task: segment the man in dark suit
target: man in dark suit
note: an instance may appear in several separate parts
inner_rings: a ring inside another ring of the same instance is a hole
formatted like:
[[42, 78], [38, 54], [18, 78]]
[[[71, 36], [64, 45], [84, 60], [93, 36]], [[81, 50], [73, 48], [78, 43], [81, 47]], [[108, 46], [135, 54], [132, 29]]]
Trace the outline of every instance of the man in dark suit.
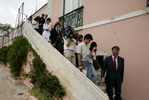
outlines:
[[[113, 100], [113, 88], [115, 89], [116, 99], [117, 100], [121, 100], [121, 86], [123, 81], [124, 69], [124, 60], [123, 58], [118, 56], [119, 54], [120, 48], [118, 46], [114, 46], [112, 49], [112, 55], [106, 58], [104, 64], [102, 68], [101, 73], [102, 82], [106, 84], [106, 89], [110, 100]], [[105, 72], [107, 72], [106, 74], [106, 78], [105, 76]]]
[[45, 23], [44, 14], [42, 14], [42, 15], [39, 19], [39, 32], [41, 36], [43, 32], [43, 24]]
[[57, 38], [60, 33], [59, 29], [60, 25], [59, 21], [58, 23], [57, 21], [56, 24], [55, 24], [53, 29], [51, 30], [51, 34], [49, 38], [50, 38], [51, 42], [51, 43], [55, 48], [55, 43]]

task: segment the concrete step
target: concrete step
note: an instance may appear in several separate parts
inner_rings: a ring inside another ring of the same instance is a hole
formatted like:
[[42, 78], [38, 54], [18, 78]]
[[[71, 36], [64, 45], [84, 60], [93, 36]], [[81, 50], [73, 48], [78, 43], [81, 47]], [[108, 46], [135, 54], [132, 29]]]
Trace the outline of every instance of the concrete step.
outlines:
[[101, 68], [97, 70], [96, 71], [97, 75], [100, 75], [101, 77]]
[[106, 92], [106, 87], [102, 86], [98, 86], [105, 94]]

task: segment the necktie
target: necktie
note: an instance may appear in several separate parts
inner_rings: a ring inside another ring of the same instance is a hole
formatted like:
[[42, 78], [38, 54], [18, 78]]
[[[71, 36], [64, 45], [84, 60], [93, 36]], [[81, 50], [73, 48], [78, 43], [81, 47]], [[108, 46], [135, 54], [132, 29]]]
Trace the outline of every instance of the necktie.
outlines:
[[57, 30], [57, 34], [59, 34], [58, 28]]
[[114, 61], [113, 61], [115, 69], [116, 71], [116, 57], [114, 57]]

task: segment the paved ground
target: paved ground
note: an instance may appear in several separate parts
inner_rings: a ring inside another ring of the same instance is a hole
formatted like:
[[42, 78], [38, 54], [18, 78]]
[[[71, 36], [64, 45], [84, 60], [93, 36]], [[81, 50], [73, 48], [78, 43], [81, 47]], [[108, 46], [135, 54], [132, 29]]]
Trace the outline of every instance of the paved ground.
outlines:
[[0, 68], [0, 100], [24, 100], [24, 94], [27, 90], [28, 88], [22, 84], [15, 85], [11, 84], [7, 77], [9, 75], [10, 75], [9, 71], [6, 70], [8, 69], [1, 67]]

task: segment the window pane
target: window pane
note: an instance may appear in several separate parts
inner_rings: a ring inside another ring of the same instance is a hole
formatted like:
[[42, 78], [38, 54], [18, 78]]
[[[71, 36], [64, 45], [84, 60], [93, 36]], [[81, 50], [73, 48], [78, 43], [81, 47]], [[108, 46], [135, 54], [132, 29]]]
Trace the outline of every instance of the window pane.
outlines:
[[65, 14], [74, 10], [75, 8], [76, 10], [79, 6], [79, 4], [80, 0], [65, 0]]
[[71, 0], [65, 0], [65, 14], [71, 11]]
[[79, 7], [79, 0], [72, 0], [72, 10], [73, 10]]

